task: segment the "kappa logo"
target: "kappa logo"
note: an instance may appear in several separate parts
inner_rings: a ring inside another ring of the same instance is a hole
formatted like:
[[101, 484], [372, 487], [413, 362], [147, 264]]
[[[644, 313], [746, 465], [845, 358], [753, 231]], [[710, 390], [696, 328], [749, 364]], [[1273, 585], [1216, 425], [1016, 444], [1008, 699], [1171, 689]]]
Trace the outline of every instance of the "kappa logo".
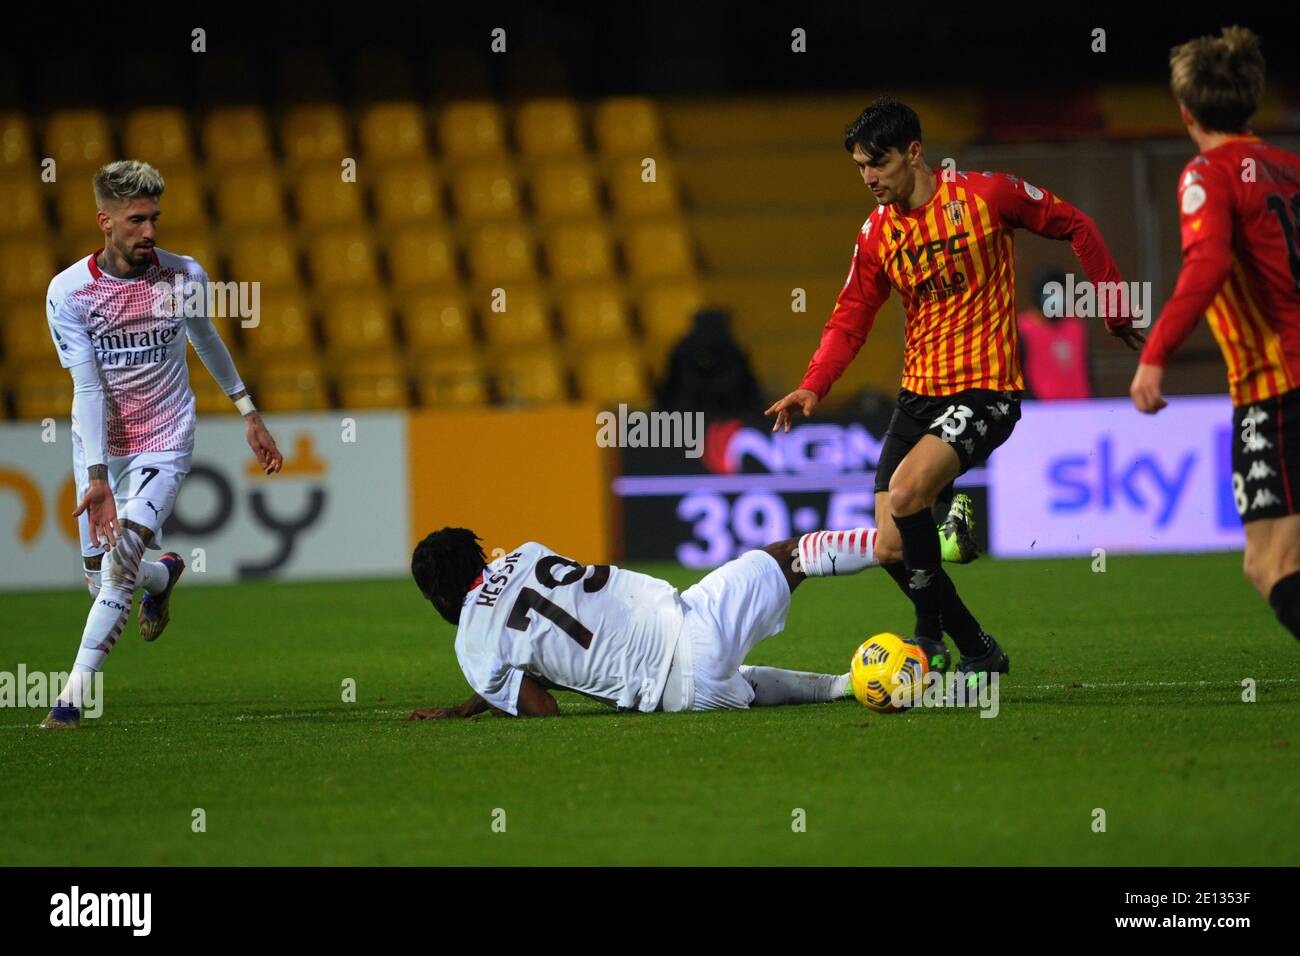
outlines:
[[1246, 481], [1252, 481], [1265, 479], [1277, 476], [1277, 472], [1269, 466], [1267, 462], [1258, 459], [1253, 461], [1246, 476]]
[[1246, 437], [1243, 442], [1243, 450], [1247, 453], [1253, 453], [1270, 449], [1274, 446], [1265, 436], [1255, 433]]
[[1281, 499], [1277, 496], [1268, 488], [1261, 488], [1256, 493], [1255, 498], [1251, 501], [1250, 510], [1255, 510], [1281, 504]]
[[914, 571], [909, 580], [909, 587], [915, 590], [923, 589], [929, 586], [934, 576], [933, 572], [921, 570]]

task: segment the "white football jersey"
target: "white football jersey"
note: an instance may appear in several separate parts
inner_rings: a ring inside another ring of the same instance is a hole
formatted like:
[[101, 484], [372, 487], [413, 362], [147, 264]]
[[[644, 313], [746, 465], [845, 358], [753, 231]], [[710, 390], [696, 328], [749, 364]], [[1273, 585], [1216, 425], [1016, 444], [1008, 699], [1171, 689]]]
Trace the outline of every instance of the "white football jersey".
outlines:
[[62, 366], [68, 368], [97, 358], [103, 379], [107, 453], [113, 457], [151, 451], [192, 450], [195, 421], [195, 399], [189, 385], [186, 351], [187, 337], [184, 310], [175, 306], [177, 282], [206, 285], [207, 277], [196, 261], [155, 248], [153, 264], [138, 278], [120, 279], [100, 271], [93, 255], [66, 269], [52, 280], [47, 297], [47, 317]]
[[659, 701], [684, 620], [677, 590], [664, 580], [608, 565], [583, 565], [532, 541], [488, 565], [481, 583], [466, 594], [455, 642], [457, 659], [471, 687], [492, 706], [514, 715], [524, 672], [555, 686], [603, 700], [621, 709], [654, 710]]

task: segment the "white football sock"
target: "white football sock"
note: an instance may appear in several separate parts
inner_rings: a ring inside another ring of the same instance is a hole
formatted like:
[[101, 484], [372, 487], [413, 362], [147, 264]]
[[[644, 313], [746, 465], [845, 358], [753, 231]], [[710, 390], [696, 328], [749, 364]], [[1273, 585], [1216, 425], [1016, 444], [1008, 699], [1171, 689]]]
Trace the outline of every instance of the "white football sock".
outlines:
[[149, 561], [141, 560], [139, 567], [139, 575], [138, 582], [141, 587], [150, 594], [158, 594], [165, 590], [170, 578], [167, 566], [158, 561]]
[[830, 675], [767, 667], [742, 665], [739, 669], [741, 674], [755, 690], [754, 706], [774, 706], [787, 704], [820, 703], [832, 702], [843, 698], [847, 675]]
[[100, 669], [124, 628], [129, 615], [144, 545], [136, 532], [126, 529], [119, 534], [116, 546], [104, 556], [100, 589], [86, 620], [79, 650], [67, 682], [58, 699], [60, 704], [81, 707], [84, 701], [84, 692], [91, 676]]
[[878, 533], [876, 529], [862, 527], [844, 531], [818, 531], [802, 535], [798, 540], [799, 569], [807, 576], [837, 576], [857, 573], [878, 563], [874, 553], [874, 544]]

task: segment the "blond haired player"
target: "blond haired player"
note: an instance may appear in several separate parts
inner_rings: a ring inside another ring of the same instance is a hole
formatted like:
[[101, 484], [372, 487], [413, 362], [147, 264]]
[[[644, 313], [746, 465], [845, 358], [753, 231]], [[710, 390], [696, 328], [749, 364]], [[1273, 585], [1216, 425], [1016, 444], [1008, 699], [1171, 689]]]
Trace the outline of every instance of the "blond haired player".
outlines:
[[1182, 172], [1178, 188], [1183, 264], [1174, 293], [1160, 314], [1131, 385], [1131, 397], [1139, 410], [1152, 415], [1167, 405], [1161, 393], [1164, 366], [1204, 313], [1225, 357], [1234, 416], [1232, 456], [1234, 498], [1245, 527], [1244, 571], [1285, 628], [1300, 637], [1300, 158], [1253, 135], [1248, 125], [1264, 93], [1264, 61], [1256, 35], [1236, 25], [1180, 45], [1170, 53], [1171, 86], [1189, 135], [1199, 150]]
[[156, 248], [164, 178], [148, 163], [123, 159], [100, 168], [93, 178], [98, 224], [104, 235], [104, 248], [68, 267], [51, 281], [47, 297], [47, 316], [59, 359], [73, 377], [72, 438], [79, 525], [85, 577], [93, 599], [70, 677], [42, 728], [77, 728], [89, 681], [102, 667], [126, 623], [137, 587], [146, 591], [137, 616], [142, 638], [156, 640], [168, 623], [171, 592], [185, 566], [179, 555], [169, 552], [156, 561], [145, 560], [145, 551], [161, 546], [162, 529], [190, 466], [195, 424], [195, 399], [189, 385], [185, 350], [187, 340], [246, 419], [248, 444], [267, 475], [279, 471], [283, 459], [248, 395], [228, 351], [207, 313], [207, 275], [195, 260]]

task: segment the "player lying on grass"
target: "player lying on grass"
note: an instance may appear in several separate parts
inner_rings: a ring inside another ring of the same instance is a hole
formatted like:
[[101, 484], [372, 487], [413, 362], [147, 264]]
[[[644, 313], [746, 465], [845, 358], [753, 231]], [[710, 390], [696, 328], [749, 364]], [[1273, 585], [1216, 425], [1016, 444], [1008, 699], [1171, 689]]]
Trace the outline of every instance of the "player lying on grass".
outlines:
[[806, 578], [855, 574], [875, 564], [874, 529], [811, 533], [749, 552], [711, 572], [681, 593], [666, 581], [610, 565], [584, 565], [531, 541], [488, 565], [476, 534], [464, 528], [446, 528], [428, 535], [414, 550], [411, 570], [418, 587], [443, 618], [457, 627], [454, 652], [474, 694], [461, 706], [414, 711], [407, 719], [471, 717], [490, 709], [508, 715], [555, 716], [559, 709], [549, 689], [574, 691], [624, 710], [673, 712], [836, 701], [852, 694], [848, 674], [830, 675], [742, 664], [754, 645], [784, 629], [793, 590]]
[[1281, 624], [1300, 640], [1300, 433], [1300, 156], [1268, 144], [1250, 132], [1248, 125], [1263, 96], [1265, 67], [1257, 36], [1242, 27], [1228, 27], [1220, 34], [1183, 43], [1170, 53], [1171, 86], [1189, 135], [1200, 151], [1185, 167], [1179, 183], [1183, 264], [1174, 293], [1160, 314], [1130, 387], [1137, 409], [1152, 415], [1167, 405], [1161, 393], [1164, 366], [1204, 313], [1225, 357], [1234, 413], [1232, 455], [1234, 499], [1245, 528], [1244, 573], [1269, 602]]
[[[1092, 283], [1118, 283], [1121, 277], [1099, 231], [1088, 216], [1050, 192], [1005, 173], [942, 171], [929, 167], [924, 157], [920, 119], [912, 109], [890, 97], [879, 97], [848, 127], [843, 143], [878, 203], [859, 231], [849, 274], [800, 386], [767, 409], [775, 428], [789, 429], [795, 409], [807, 417], [857, 355], [892, 288], [901, 296], [906, 319], [903, 375], [896, 408], [881, 451], [874, 486], [880, 533], [876, 540], [878, 560], [916, 607], [915, 635], [937, 670], [946, 666], [945, 631], [961, 651], [957, 673], [1008, 672], [1010, 659], [964, 604], [944, 569], [933, 533], [930, 509], [957, 477], [982, 464], [1010, 435], [1019, 416], [1023, 380], [1018, 356], [1014, 277], [1014, 231], [1022, 228], [1051, 239], [1068, 240]], [[1135, 349], [1143, 340], [1126, 315], [1105, 316], [1108, 330]]]
[[[102, 667], [126, 623], [137, 587], [146, 591], [136, 618], [145, 641], [155, 640], [170, 622], [169, 598], [185, 566], [179, 555], [168, 551], [157, 561], [145, 560], [145, 551], [161, 545], [162, 529], [190, 466], [195, 425], [195, 398], [189, 384], [185, 343], [192, 341], [198, 355], [246, 419], [248, 444], [268, 475], [280, 469], [282, 457], [246, 392], [229, 352], [207, 313], [207, 276], [195, 260], [156, 248], [163, 178], [149, 163], [124, 160], [106, 165], [95, 174], [93, 184], [105, 247], [71, 265], [52, 280], [47, 297], [48, 319], [59, 360], [73, 377], [72, 445], [83, 567], [93, 601], [68, 681], [41, 727], [47, 729], [76, 728], [87, 683]], [[179, 301], [175, 293], [178, 281], [187, 299]]]

